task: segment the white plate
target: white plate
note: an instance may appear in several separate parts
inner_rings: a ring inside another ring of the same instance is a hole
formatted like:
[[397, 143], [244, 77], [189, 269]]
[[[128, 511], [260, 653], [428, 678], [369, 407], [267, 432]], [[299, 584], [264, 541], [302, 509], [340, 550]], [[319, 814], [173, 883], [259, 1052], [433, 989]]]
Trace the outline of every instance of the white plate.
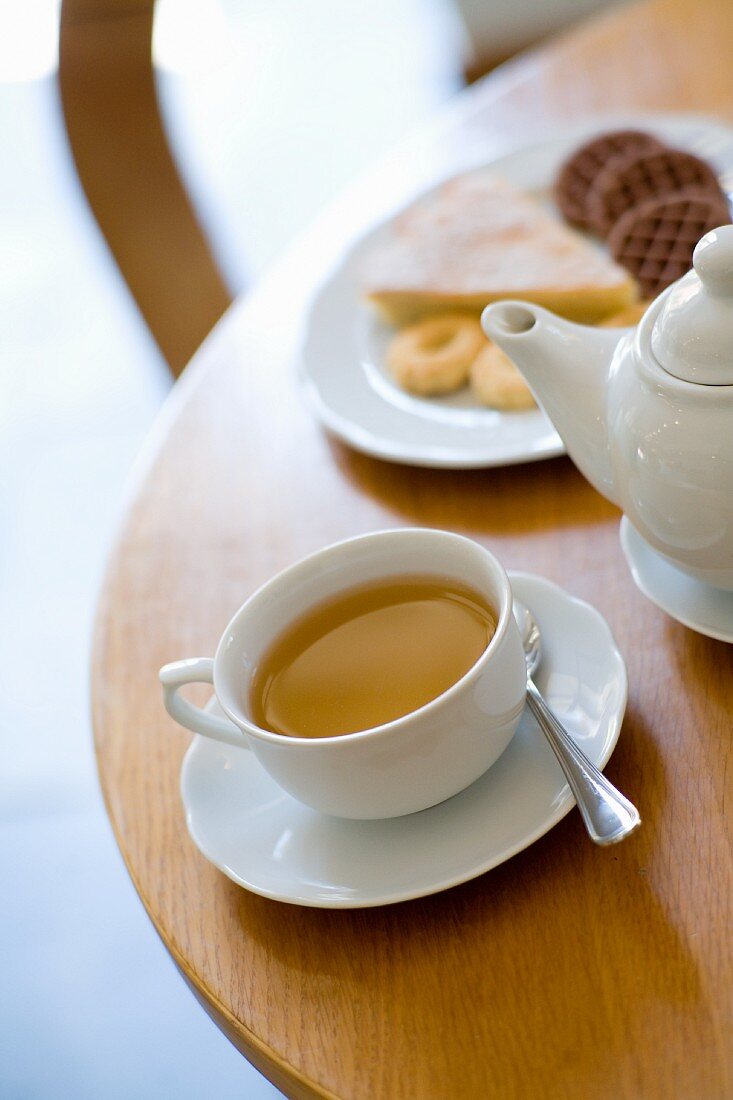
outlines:
[[665, 612], [684, 625], [698, 632], [722, 641], [733, 643], [733, 592], [720, 589], [694, 578], [683, 572], [656, 552], [624, 516], [621, 521], [620, 530], [621, 545], [634, 580], [640, 591]]
[[[575, 803], [549, 746], [526, 711], [516, 735], [498, 762], [466, 791], [431, 809], [404, 817], [378, 821], [348, 821], [321, 815], [294, 800], [273, 782], [250, 752], [195, 736], [184, 760], [180, 787], [189, 831], [200, 852], [235, 882], [253, 892], [285, 902], [324, 908], [354, 908], [392, 903], [434, 893], [478, 876], [530, 845], [566, 815]], [[552, 706], [591, 760], [603, 768], [617, 741], [627, 699], [626, 668], [605, 620], [596, 610], [546, 580], [526, 574], [510, 574], [514, 591], [535, 613], [545, 638], [545, 656], [536, 680]]]
[[[563, 443], [542, 411], [504, 413], [475, 406], [468, 392], [441, 399], [423, 399], [406, 394], [394, 384], [384, 364], [384, 350], [391, 331], [364, 302], [358, 277], [362, 254], [390, 230], [388, 221], [362, 237], [346, 254], [318, 291], [312, 303], [301, 353], [300, 371], [307, 399], [326, 428], [358, 450], [386, 460], [430, 467], [470, 468], [499, 466], [541, 459], [564, 453]], [[733, 131], [714, 122], [692, 116], [648, 115], [596, 120], [553, 139], [519, 149], [491, 163], [496, 172], [520, 188], [546, 195], [560, 163], [583, 138], [611, 126], [640, 126], [677, 145], [706, 157], [723, 174], [733, 170]]]

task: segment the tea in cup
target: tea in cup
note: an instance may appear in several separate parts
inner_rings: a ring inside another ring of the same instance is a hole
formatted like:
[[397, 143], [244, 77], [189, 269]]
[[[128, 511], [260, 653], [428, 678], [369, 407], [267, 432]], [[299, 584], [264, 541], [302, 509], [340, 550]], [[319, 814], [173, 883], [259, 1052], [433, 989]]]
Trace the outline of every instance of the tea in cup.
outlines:
[[[276, 576], [247, 600], [225, 630], [214, 657], [179, 661], [161, 669], [165, 705], [173, 718], [195, 732], [253, 751], [262, 766], [291, 795], [321, 812], [349, 818], [380, 818], [403, 815], [432, 806], [463, 790], [487, 770], [507, 747], [522, 715], [526, 684], [524, 657], [512, 610], [512, 593], [504, 570], [489, 551], [463, 536], [431, 529], [397, 529], [354, 538], [319, 551]], [[178, 693], [184, 683], [211, 682], [226, 719], [197, 708]]]

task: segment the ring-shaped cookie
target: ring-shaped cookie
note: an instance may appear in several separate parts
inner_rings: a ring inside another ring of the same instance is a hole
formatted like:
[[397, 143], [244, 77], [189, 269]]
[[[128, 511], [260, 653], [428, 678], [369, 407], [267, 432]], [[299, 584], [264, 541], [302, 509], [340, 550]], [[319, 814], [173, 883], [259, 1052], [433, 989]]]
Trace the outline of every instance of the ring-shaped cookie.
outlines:
[[433, 396], [449, 393], [466, 385], [472, 363], [487, 342], [477, 318], [469, 314], [455, 312], [437, 315], [423, 320], [407, 327], [396, 334], [387, 349], [387, 365], [398, 384], [409, 392], [423, 396]]
[[504, 352], [496, 345], [489, 343], [476, 358], [470, 370], [470, 381], [475, 396], [481, 404], [503, 411], [522, 411], [534, 408], [536, 404], [533, 396], [522, 375]]

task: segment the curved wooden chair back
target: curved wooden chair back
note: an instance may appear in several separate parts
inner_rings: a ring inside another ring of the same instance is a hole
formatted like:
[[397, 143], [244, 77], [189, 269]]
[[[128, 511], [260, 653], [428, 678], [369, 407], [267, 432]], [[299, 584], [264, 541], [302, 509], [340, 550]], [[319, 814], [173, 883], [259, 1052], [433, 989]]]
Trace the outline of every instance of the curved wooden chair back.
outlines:
[[165, 134], [157, 100], [152, 62], [153, 0], [62, 0], [59, 56], [59, 81], [66, 128], [80, 180], [97, 221], [144, 318], [174, 375], [178, 375], [231, 301], [228, 292], [178, 174]]

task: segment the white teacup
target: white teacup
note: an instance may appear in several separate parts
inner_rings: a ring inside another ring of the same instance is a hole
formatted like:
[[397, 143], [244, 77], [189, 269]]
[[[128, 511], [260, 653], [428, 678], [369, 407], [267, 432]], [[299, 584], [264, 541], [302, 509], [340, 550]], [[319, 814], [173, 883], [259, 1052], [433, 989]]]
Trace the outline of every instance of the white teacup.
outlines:
[[[194, 732], [252, 751], [273, 779], [296, 799], [326, 814], [359, 819], [384, 818], [412, 813], [441, 802], [469, 786], [497, 760], [513, 736], [522, 714], [526, 687], [525, 663], [520, 637], [512, 613], [512, 593], [506, 573], [495, 557], [478, 543], [457, 535], [433, 529], [397, 529], [356, 537], [325, 548], [283, 571], [255, 592], [237, 612], [222, 635], [214, 658], [195, 658], [166, 665], [160, 672], [166, 709], [177, 722]], [[480, 658], [455, 685], [427, 704], [401, 718], [364, 731], [319, 739], [290, 737], [264, 730], [252, 722], [249, 695], [252, 676], [262, 655], [287, 626], [312, 607], [345, 590], [370, 581], [406, 574], [433, 575], [462, 582], [483, 596], [498, 614], [497, 630]], [[228, 719], [208, 713], [181, 697], [178, 689], [190, 682], [213, 683], [216, 696]]]

